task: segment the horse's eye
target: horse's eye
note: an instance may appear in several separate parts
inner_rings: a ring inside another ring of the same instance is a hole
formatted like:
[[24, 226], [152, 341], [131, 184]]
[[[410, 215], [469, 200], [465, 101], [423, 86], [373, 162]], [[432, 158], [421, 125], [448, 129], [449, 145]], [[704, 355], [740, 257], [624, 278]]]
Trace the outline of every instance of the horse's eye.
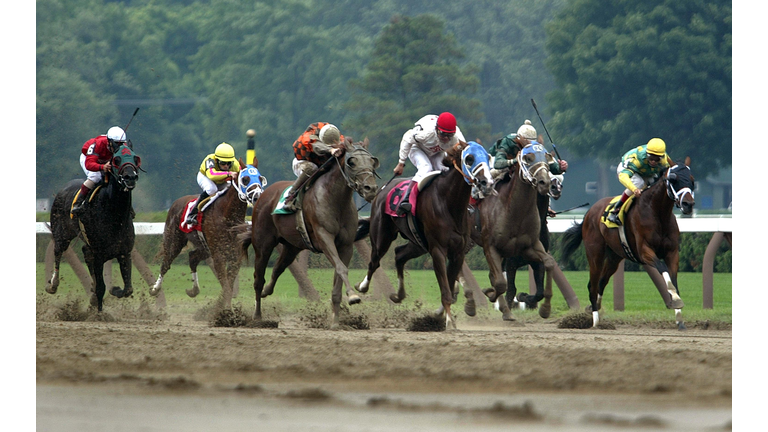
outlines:
[[378, 158], [374, 157], [373, 158], [374, 166], [374, 170], [378, 169], [380, 165]]
[[241, 179], [241, 183], [242, 181], [243, 185], [247, 185], [250, 184], [251, 179], [250, 176], [243, 176]]
[[469, 154], [471, 155], [467, 155], [464, 160], [465, 165], [470, 166], [471, 166], [474, 164], [475, 160], [474, 155], [473, 155]]
[[117, 157], [114, 157], [113, 161], [113, 165], [118, 166], [122, 165], [121, 164], [121, 159], [118, 155]]
[[265, 187], [267, 185], [267, 181], [266, 177], [262, 176], [260, 176], [260, 180], [262, 187]]
[[355, 167], [355, 157], [349, 157], [346, 162], [346, 164], [350, 167]]

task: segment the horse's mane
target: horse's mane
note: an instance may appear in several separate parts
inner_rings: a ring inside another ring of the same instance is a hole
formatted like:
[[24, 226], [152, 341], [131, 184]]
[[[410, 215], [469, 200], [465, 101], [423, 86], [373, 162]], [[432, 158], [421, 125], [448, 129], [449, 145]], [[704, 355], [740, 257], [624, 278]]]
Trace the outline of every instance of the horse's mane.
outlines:
[[456, 145], [452, 146], [450, 149], [446, 150], [446, 154], [442, 162], [447, 167], [453, 167], [455, 162], [460, 161], [462, 151], [466, 148], [468, 144], [460, 140]]

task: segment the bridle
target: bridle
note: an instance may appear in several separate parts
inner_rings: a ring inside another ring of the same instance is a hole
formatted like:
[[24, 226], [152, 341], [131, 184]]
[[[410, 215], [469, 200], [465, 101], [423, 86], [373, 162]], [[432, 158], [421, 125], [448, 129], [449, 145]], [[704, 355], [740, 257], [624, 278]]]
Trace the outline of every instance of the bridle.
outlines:
[[549, 168], [546, 162], [537, 162], [530, 166], [523, 160], [523, 152], [522, 150], [517, 153], [517, 159], [519, 167], [519, 175], [521, 179], [522, 179], [532, 187], [536, 188], [536, 182], [535, 178], [541, 170], [547, 170], [547, 174], [549, 177]]
[[[364, 180], [370, 177], [381, 178], [375, 171], [379, 164], [378, 159], [371, 154], [368, 150], [361, 146], [354, 145], [352, 150], [345, 153], [345, 163], [343, 167], [339, 161], [340, 158], [334, 158], [347, 185], [349, 187], [357, 192], [361, 197], [366, 198], [362, 190], [365, 183]], [[369, 157], [374, 161], [373, 168], [369, 169], [361, 169], [356, 171], [353, 179], [348, 175], [346, 171], [349, 167], [348, 161], [351, 156], [351, 153], [359, 153], [360, 151]]]
[[[253, 203], [259, 198], [267, 184], [267, 179], [261, 175], [257, 168], [252, 166], [246, 166], [245, 168], [241, 169], [236, 180], [232, 179], [230, 183], [236, 187], [238, 198], [243, 202], [248, 202]], [[246, 176], [242, 175], [246, 170], [250, 175]], [[245, 178], [249, 179], [246, 183]], [[255, 176], [257, 180], [253, 180]]]
[[671, 181], [677, 178], [677, 171], [683, 169], [690, 170], [689, 168], [677, 165], [674, 166], [670, 167], [665, 178], [666, 191], [669, 198], [674, 201], [676, 207], [681, 208], [681, 203], [686, 194], [690, 194], [691, 199], [694, 199], [694, 193], [689, 186], [684, 187], [677, 191]]

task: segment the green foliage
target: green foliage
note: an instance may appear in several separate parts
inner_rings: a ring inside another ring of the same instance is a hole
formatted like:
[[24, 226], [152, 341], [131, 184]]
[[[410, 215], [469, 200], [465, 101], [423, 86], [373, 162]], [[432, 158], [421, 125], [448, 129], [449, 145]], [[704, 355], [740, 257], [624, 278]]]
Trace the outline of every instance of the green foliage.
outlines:
[[595, 0], [571, 1], [547, 26], [547, 64], [559, 87], [548, 94], [548, 111], [554, 114], [550, 127], [562, 140], [561, 144], [581, 156], [587, 156], [606, 161], [615, 161], [628, 150], [655, 137], [663, 138], [673, 159], [693, 158], [699, 172], [712, 173], [731, 164], [731, 141], [712, 141], [712, 137], [731, 135], [732, 21], [730, 2], [678, 1], [671, 0], [606, 2]]
[[452, 35], [444, 34], [444, 22], [432, 15], [420, 15], [413, 18], [405, 16], [395, 16], [375, 41], [374, 48], [362, 78], [351, 83], [354, 93], [345, 107], [354, 114], [346, 124], [349, 130], [369, 137], [374, 144], [382, 143], [372, 150], [378, 154], [383, 167], [396, 166], [398, 145], [403, 133], [412, 127], [415, 122], [426, 114], [438, 114], [444, 111], [449, 111], [456, 115], [460, 125], [465, 119], [477, 124], [481, 117], [479, 101], [469, 97], [476, 92], [479, 81], [473, 68], [456, 66], [457, 60], [462, 58], [463, 54]]

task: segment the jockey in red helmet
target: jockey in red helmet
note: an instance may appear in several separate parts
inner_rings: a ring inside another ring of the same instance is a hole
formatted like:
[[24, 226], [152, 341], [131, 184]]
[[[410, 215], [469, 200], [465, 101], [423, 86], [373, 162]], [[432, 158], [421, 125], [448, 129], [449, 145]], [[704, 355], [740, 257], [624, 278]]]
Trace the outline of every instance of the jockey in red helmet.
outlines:
[[441, 164], [446, 150], [456, 145], [459, 141], [466, 142], [453, 114], [445, 112], [439, 115], [428, 115], [423, 117], [415, 123], [415, 126], [404, 134], [400, 144], [399, 161], [393, 171], [396, 176], [401, 175], [404, 168], [405, 160], [409, 159], [418, 170], [414, 176], [398, 208], [398, 213], [404, 214], [411, 211], [411, 205], [408, 201], [412, 187], [419, 182], [431, 171], [449, 169]]

